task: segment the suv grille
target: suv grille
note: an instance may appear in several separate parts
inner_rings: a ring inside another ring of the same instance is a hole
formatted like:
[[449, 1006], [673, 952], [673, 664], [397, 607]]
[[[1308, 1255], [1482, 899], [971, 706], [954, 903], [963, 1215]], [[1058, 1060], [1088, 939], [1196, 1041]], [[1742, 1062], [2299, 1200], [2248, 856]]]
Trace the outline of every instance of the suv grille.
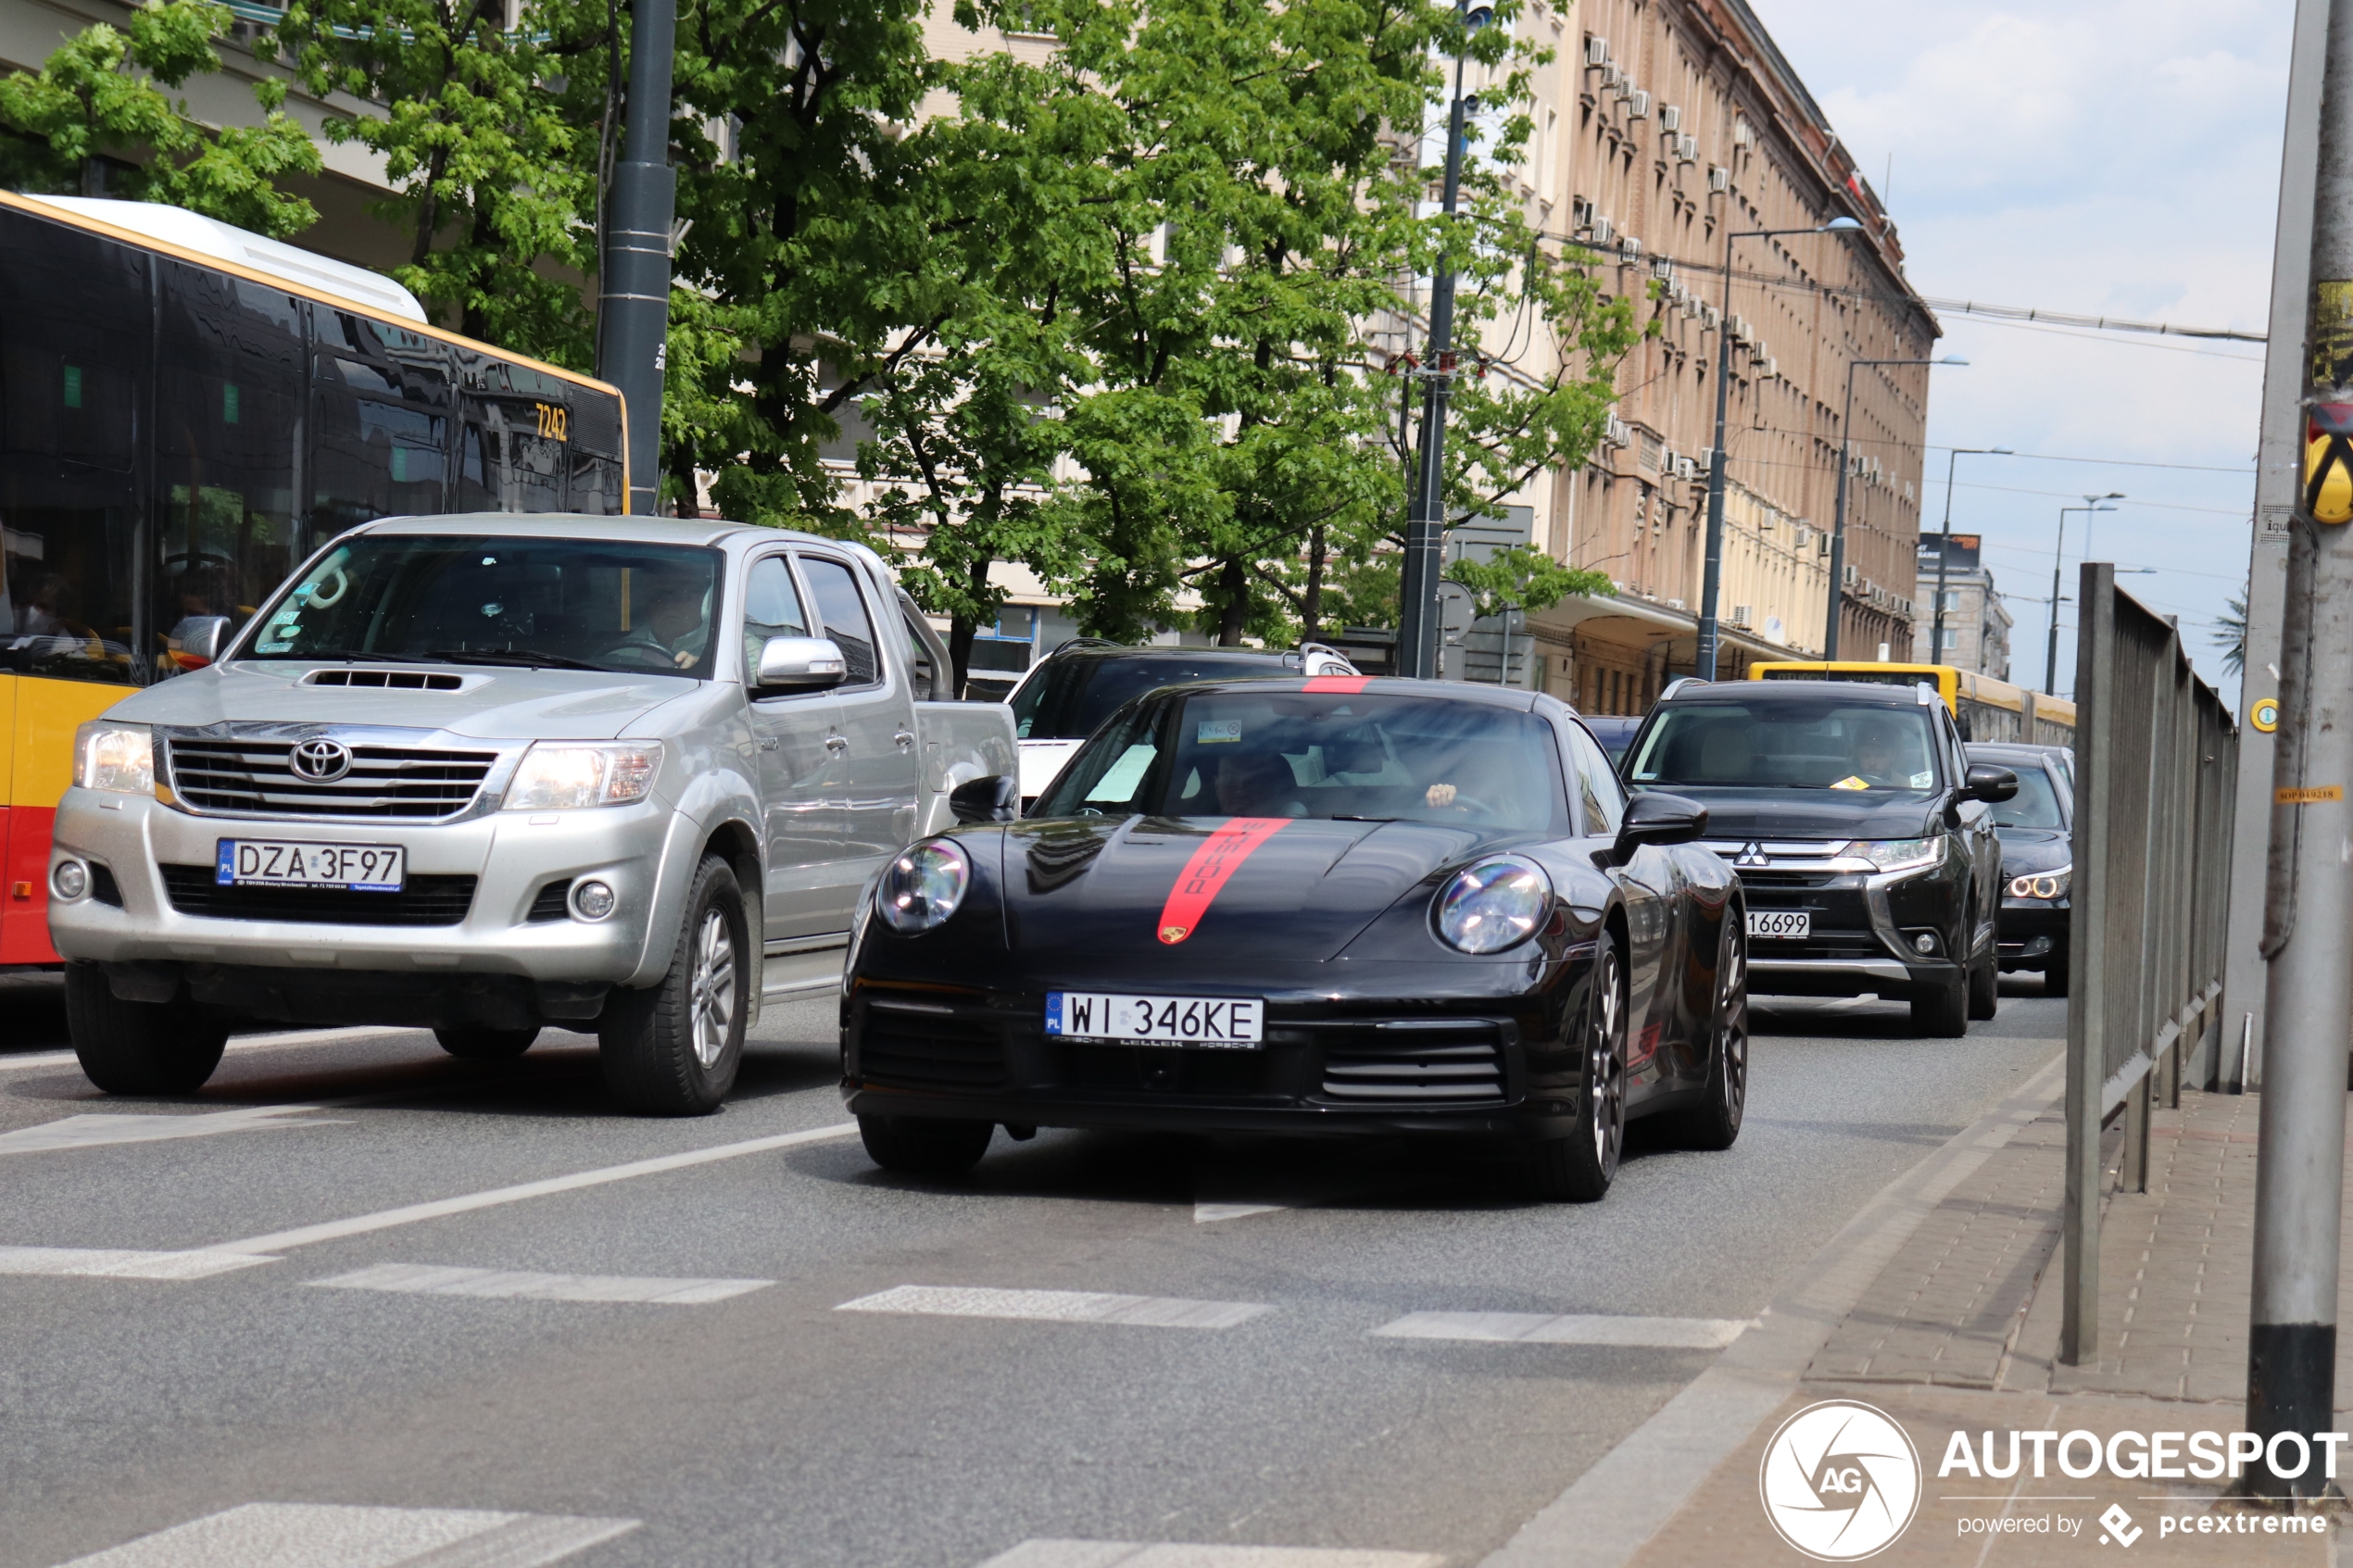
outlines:
[[1501, 1032], [1491, 1020], [1416, 1021], [1412, 1028], [1369, 1024], [1351, 1026], [1317, 1025], [1315, 1032], [1324, 1047], [1320, 1098], [1328, 1100], [1394, 1103], [1419, 1102], [1464, 1103], [1502, 1100], [1506, 1097]]
[[497, 758], [497, 752], [444, 750], [373, 745], [354, 745], [349, 771], [329, 784], [298, 778], [288, 765], [295, 742], [171, 738], [165, 745], [171, 790], [195, 811], [430, 821], [454, 816], [471, 805]]
[[183, 915], [310, 923], [383, 926], [447, 926], [464, 922], [478, 881], [474, 875], [410, 875], [403, 891], [389, 893], [325, 888], [225, 886], [217, 884], [214, 867], [167, 863], [159, 867], [172, 908]]

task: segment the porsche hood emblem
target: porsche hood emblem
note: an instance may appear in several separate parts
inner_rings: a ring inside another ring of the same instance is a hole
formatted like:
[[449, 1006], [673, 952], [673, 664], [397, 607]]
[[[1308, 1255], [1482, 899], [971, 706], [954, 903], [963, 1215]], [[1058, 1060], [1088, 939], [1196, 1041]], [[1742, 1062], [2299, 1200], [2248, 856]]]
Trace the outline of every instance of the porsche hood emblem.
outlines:
[[1190, 932], [1187, 926], [1176, 924], [1162, 926], [1159, 934], [1160, 941], [1172, 945], [1182, 942]]

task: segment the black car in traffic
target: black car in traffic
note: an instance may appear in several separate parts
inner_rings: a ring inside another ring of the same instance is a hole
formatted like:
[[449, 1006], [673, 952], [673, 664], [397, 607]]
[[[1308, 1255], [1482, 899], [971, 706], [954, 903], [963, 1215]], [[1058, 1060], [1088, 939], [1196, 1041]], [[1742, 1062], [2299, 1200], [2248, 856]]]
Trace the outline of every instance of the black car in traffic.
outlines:
[[2070, 988], [2070, 968], [2072, 782], [2062, 747], [1974, 743], [1966, 747], [1969, 760], [2012, 770], [2020, 779], [2017, 796], [1994, 807], [1994, 819], [2002, 847], [2003, 891], [1999, 917], [1999, 952], [2002, 970], [2041, 972], [2046, 996], [2065, 997]]
[[[1200, 683], [1150, 692], [1114, 715], [1074, 757], [1026, 821], [972, 822], [911, 847], [870, 887], [855, 923], [843, 999], [844, 1092], [872, 1157], [884, 1167], [941, 1177], [970, 1168], [1001, 1123], [1019, 1138], [1042, 1126], [1234, 1132], [1485, 1135], [1514, 1146], [1541, 1197], [1594, 1200], [1611, 1185], [1629, 1118], [1670, 1111], [1689, 1145], [1724, 1148], [1738, 1135], [1748, 1080], [1741, 884], [1720, 859], [1692, 845], [1706, 819], [1693, 804], [1658, 794], [1629, 805], [1597, 743], [1564, 704], [1530, 692], [1357, 676]], [[979, 794], [1009, 805], [1010, 782], [975, 781], [955, 797], [968, 817]]]
[[1655, 706], [1629, 750], [1624, 774], [1635, 791], [1664, 790], [1705, 805], [1710, 817], [1705, 845], [1737, 871], [1746, 894], [1755, 992], [1907, 1000], [1919, 1033], [1956, 1037], [1997, 1008], [2000, 851], [1990, 805], [2009, 798], [2017, 784], [2007, 769], [1967, 763], [1951, 715], [1931, 687], [1778, 681], [1680, 684]]

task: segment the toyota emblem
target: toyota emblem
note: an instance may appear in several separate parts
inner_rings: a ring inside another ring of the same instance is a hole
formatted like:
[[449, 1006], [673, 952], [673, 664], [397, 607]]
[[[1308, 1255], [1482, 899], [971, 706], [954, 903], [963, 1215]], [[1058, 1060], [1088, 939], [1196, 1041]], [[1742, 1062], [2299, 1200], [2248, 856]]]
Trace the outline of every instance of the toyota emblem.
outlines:
[[298, 778], [316, 783], [333, 783], [348, 773], [352, 760], [350, 748], [339, 742], [322, 737], [306, 740], [296, 745], [291, 753], [289, 764], [291, 770]]

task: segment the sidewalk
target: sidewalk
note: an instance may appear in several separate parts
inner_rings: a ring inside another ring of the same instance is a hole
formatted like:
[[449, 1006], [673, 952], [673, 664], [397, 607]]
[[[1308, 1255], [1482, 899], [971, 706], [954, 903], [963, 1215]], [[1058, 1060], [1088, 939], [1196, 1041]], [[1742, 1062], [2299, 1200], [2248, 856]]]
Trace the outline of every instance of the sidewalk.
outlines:
[[[2229, 1433], [2243, 1424], [2259, 1098], [2183, 1092], [2181, 1109], [2154, 1114], [2148, 1193], [2109, 1192], [2101, 1224], [2101, 1320], [2096, 1357], [2077, 1367], [2057, 1361], [2060, 1290], [2052, 1262], [2059, 1236], [2064, 1128], [2056, 1105], [1994, 1153], [1938, 1204], [1828, 1336], [1791, 1399], [1710, 1475], [1632, 1562], [1645, 1568], [1804, 1562], [1769, 1527], [1758, 1494], [1766, 1444], [1787, 1417], [1819, 1400], [1850, 1399], [1872, 1405], [1898, 1422], [1918, 1449], [1923, 1474], [1917, 1517], [1873, 1562], [2026, 1565], [2104, 1562], [2129, 1548], [2131, 1561], [2322, 1565], [2335, 1562], [2335, 1533], [2281, 1535], [2281, 1518], [2220, 1501], [2223, 1481], [2069, 1479], [2054, 1462], [2039, 1481], [2027, 1464], [2008, 1479], [1938, 1474], [1955, 1432], [1966, 1432], [1978, 1454], [1989, 1430], [2004, 1461], [2010, 1432]], [[2336, 1406], [2353, 1409], [2353, 1367], [2340, 1356]], [[2132, 1517], [2110, 1536], [2101, 1518], [2115, 1504]]]

